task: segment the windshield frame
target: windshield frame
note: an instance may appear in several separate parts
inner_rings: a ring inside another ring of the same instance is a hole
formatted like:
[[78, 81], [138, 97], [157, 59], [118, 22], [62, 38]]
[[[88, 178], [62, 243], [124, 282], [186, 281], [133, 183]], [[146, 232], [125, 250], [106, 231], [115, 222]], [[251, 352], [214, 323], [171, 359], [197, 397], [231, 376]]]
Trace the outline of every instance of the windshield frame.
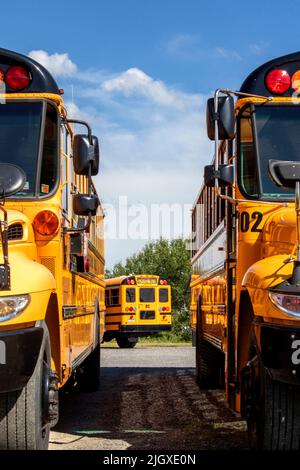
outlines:
[[[35, 188], [34, 187], [35, 195], [33, 196], [20, 196], [14, 195], [7, 198], [6, 201], [33, 201], [50, 199], [57, 191], [60, 185], [61, 170], [60, 165], [60, 145], [61, 137], [60, 133], [61, 123], [61, 116], [57, 104], [49, 99], [43, 98], [24, 98], [20, 99], [16, 98], [6, 98], [6, 103], [14, 102], [15, 103], [42, 103], [42, 112], [40, 129], [38, 154], [37, 155], [36, 169]], [[57, 146], [56, 150], [57, 166], [57, 175], [55, 184], [52, 190], [47, 194], [43, 195], [38, 193], [41, 175], [42, 165], [43, 148], [45, 129], [47, 106], [48, 104], [55, 109], [57, 116]]]
[[[257, 137], [257, 131], [255, 114], [254, 109], [263, 106], [290, 107], [300, 106], [287, 101], [285, 102], [278, 102], [274, 101], [268, 102], [259, 102], [247, 101], [239, 110], [237, 117], [236, 149], [237, 159], [236, 157], [237, 173], [237, 183], [239, 191], [246, 200], [257, 201], [264, 201], [278, 203], [290, 203], [295, 201], [295, 196], [275, 197], [262, 196], [261, 169], [259, 151], [259, 147]], [[250, 108], [251, 116], [251, 124], [253, 139], [253, 143], [255, 154], [255, 158], [257, 167], [258, 177], [259, 194], [256, 196], [251, 195], [246, 192], [243, 186], [241, 171], [241, 122], [243, 114], [246, 108]]]

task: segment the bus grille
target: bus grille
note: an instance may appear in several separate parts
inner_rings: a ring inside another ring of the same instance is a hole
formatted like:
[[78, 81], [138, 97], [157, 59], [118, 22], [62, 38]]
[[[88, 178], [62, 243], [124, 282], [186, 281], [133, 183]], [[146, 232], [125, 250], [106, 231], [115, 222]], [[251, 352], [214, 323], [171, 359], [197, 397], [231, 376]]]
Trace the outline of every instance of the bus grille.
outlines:
[[52, 274], [55, 278], [55, 257], [41, 257], [41, 264], [43, 264]]
[[8, 228], [8, 240], [21, 240], [23, 237], [23, 229], [22, 224], [18, 223], [17, 223], [10, 225]]
[[151, 320], [155, 319], [155, 311], [140, 311], [140, 319], [143, 320]]

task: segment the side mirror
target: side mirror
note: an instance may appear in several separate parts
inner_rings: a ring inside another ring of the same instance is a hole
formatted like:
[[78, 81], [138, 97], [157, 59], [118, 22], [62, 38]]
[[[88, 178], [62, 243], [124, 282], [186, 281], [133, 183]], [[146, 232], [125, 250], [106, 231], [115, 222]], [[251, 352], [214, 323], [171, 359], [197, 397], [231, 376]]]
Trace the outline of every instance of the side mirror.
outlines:
[[207, 122], [207, 133], [210, 140], [215, 140], [215, 116], [217, 119], [218, 123], [218, 127], [219, 139], [222, 140], [233, 139], [235, 134], [235, 121], [234, 104], [234, 100], [232, 96], [228, 95], [218, 97], [218, 112], [216, 117], [215, 115], [214, 106], [214, 98], [208, 99], [207, 104], [206, 120]]
[[90, 164], [91, 166], [91, 175], [94, 176], [98, 174], [99, 168], [99, 144], [98, 140], [96, 136], [92, 136], [92, 140], [93, 144], [91, 145], [89, 141], [88, 135], [76, 134], [74, 137], [73, 146], [73, 150], [74, 170], [76, 174], [83, 175], [88, 175]]
[[93, 194], [92, 195], [82, 194], [77, 194], [73, 196], [73, 205], [74, 213], [79, 216], [95, 216], [99, 205], [99, 200], [97, 196]]
[[26, 180], [26, 176], [23, 170], [19, 167], [15, 165], [11, 164], [4, 163], [0, 163], [0, 197], [8, 197], [13, 195], [22, 190], [25, 184]]
[[269, 172], [271, 177], [277, 186], [289, 189], [290, 188], [295, 188], [297, 180], [300, 183], [300, 162], [296, 161], [287, 161], [273, 160], [269, 160]]
[[204, 167], [204, 182], [206, 186], [211, 187], [215, 187], [215, 180], [217, 177], [220, 187], [224, 187], [232, 185], [234, 181], [234, 166], [232, 165], [223, 164], [218, 166], [218, 170], [216, 173], [214, 165], [209, 165]]

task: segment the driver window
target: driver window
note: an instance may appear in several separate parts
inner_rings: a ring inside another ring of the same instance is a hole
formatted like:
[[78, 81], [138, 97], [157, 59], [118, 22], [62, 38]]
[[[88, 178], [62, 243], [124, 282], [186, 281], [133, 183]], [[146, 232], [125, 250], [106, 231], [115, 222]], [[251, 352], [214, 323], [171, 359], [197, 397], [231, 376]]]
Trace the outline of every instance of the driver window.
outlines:
[[240, 149], [240, 175], [241, 185], [244, 190], [248, 195], [253, 196], [258, 196], [259, 192], [258, 177], [258, 172], [256, 156], [253, 139], [250, 108], [246, 108], [240, 120], [240, 143], [239, 141]]

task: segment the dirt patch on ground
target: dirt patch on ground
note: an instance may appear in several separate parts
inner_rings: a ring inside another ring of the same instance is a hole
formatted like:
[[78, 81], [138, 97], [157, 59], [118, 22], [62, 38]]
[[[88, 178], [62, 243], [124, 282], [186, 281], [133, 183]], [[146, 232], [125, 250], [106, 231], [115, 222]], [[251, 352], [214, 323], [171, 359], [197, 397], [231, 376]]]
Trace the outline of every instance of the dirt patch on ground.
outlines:
[[208, 449], [247, 449], [247, 443], [245, 422], [227, 407], [223, 390], [200, 391], [194, 379], [194, 368], [156, 367], [149, 368], [107, 367], [102, 370], [102, 385], [100, 391], [94, 394], [84, 394], [74, 390], [61, 398], [61, 415], [59, 424], [51, 434], [50, 449], [98, 449], [109, 450], [124, 449], [167, 450], [178, 449], [185, 450]]

